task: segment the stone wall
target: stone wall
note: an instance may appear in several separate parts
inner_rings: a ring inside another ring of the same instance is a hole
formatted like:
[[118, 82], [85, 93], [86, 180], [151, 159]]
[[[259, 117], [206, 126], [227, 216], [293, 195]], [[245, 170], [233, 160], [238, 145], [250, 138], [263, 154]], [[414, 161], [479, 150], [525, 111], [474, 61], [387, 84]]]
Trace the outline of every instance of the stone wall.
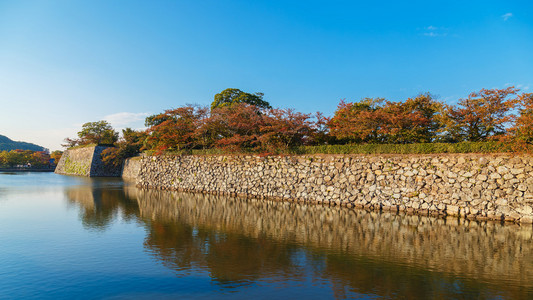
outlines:
[[119, 177], [121, 173], [121, 168], [108, 167], [102, 162], [101, 155], [104, 150], [109, 147], [104, 146], [93, 146], [89, 147], [83, 147], [66, 150], [63, 154], [56, 168], [55, 173], [65, 175], [72, 175], [92, 177]]
[[122, 178], [126, 180], [136, 180], [140, 171], [141, 165], [141, 157], [139, 156], [140, 157], [135, 157], [127, 159], [125, 161], [123, 165], [122, 174]]
[[411, 212], [419, 214], [442, 214], [482, 220], [489, 219], [531, 223], [533, 219], [533, 158], [528, 156], [516, 157], [509, 155], [387, 155], [382, 156], [342, 155], [282, 156], [261, 157], [255, 156], [162, 156], [142, 157], [137, 183], [140, 187], [221, 194], [292, 200], [333, 205]]
[[93, 156], [94, 151], [94, 147], [89, 147], [85, 148], [79, 148], [65, 151], [55, 169], [55, 173], [60, 174], [67, 175], [90, 176], [91, 167]]

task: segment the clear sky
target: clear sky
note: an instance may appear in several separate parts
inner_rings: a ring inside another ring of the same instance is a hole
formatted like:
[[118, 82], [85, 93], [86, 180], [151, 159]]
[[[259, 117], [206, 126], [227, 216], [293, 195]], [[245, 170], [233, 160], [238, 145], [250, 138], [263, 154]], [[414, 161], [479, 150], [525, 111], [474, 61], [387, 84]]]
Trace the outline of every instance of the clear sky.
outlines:
[[210, 104], [215, 94], [226, 88], [238, 88], [247, 92], [263, 92], [266, 100], [276, 107], [291, 107], [303, 112], [321, 111], [331, 117], [340, 99], [357, 100], [366, 97], [383, 97], [396, 102], [429, 91], [449, 104], [482, 88], [502, 88], [513, 84], [525, 91], [533, 92], [533, 1], [275, 1], [169, 1], [97, 0], [93, 1], [55, 0], [0, 0], [0, 133], [13, 139], [36, 143], [53, 150], [62, 149], [60, 145], [65, 137], [74, 137], [83, 123], [105, 119], [117, 128], [129, 127], [142, 128], [145, 116], [189, 103]]

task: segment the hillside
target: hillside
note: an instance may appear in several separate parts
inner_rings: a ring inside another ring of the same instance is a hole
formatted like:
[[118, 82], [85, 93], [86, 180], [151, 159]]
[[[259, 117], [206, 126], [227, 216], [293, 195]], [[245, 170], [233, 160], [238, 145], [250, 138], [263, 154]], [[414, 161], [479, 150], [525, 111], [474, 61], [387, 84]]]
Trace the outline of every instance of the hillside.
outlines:
[[0, 151], [8, 151], [18, 149], [24, 150], [41, 151], [45, 150], [45, 148], [41, 146], [31, 143], [16, 141], [14, 141], [5, 136], [1, 135], [0, 136]]

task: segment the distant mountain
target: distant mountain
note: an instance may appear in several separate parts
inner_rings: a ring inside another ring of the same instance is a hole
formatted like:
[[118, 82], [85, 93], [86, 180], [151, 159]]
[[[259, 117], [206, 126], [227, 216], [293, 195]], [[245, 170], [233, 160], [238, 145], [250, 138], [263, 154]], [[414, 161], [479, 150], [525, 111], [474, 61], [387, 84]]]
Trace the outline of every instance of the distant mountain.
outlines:
[[1, 135], [0, 136], [0, 151], [7, 151], [19, 149], [23, 150], [42, 151], [47, 150], [44, 147], [31, 143], [16, 141], [14, 141], [5, 136]]

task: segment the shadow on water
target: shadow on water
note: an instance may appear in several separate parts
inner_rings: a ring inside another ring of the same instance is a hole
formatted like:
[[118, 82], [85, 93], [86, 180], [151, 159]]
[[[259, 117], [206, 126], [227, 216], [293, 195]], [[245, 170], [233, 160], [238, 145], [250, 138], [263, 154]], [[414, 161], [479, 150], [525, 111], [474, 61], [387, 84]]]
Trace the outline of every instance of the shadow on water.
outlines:
[[147, 228], [144, 246], [155, 257], [179, 276], [200, 269], [206, 271], [215, 283], [229, 289], [252, 285], [261, 282], [283, 283], [293, 281], [316, 285], [325, 284], [331, 287], [335, 296], [340, 298], [363, 294], [389, 298], [517, 298], [533, 297], [533, 232], [531, 226], [506, 225], [498, 223], [445, 219], [320, 206], [310, 206], [282, 202], [152, 190], [140, 190], [132, 186], [115, 183], [93, 181], [91, 186], [76, 186], [68, 188], [66, 192], [70, 203], [79, 207], [81, 220], [86, 228], [93, 230], [105, 230], [117, 217], [138, 222]]

